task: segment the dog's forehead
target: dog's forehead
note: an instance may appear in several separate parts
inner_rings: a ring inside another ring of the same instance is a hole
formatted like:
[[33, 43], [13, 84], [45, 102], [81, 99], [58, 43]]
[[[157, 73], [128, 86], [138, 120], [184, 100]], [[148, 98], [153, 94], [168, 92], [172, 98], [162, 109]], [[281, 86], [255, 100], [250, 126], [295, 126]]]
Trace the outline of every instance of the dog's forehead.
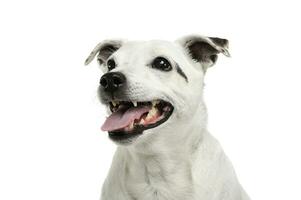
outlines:
[[165, 56], [172, 57], [177, 56], [181, 54], [181, 50], [180, 46], [172, 42], [160, 40], [152, 40], [150, 41], [131, 41], [124, 43], [124, 45], [116, 52], [116, 56], [117, 56], [121, 59], [125, 58], [123, 59], [138, 58], [142, 58], [146, 59], [158, 56]]

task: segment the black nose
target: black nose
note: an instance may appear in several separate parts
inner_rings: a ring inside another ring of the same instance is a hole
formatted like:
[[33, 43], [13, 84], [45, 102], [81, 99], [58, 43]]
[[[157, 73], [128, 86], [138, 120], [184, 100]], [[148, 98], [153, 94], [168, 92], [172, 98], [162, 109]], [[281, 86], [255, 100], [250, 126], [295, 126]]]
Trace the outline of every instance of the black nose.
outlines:
[[124, 75], [122, 73], [118, 72], [111, 72], [103, 75], [100, 80], [100, 84], [104, 89], [105, 91], [110, 92], [114, 92], [121, 88], [125, 83], [126, 79]]

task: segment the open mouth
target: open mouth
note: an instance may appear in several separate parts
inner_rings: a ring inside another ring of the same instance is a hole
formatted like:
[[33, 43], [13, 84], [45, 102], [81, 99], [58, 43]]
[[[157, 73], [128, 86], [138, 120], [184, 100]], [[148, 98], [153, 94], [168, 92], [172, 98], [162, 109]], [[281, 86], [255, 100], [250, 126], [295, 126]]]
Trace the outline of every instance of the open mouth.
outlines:
[[120, 101], [112, 101], [109, 103], [110, 109], [112, 113], [106, 120], [102, 126], [101, 129], [109, 132], [109, 137], [114, 140], [120, 140], [129, 139], [138, 135], [141, 134], [144, 130], [156, 127], [167, 121], [167, 120], [171, 115], [173, 111], [173, 106], [168, 102], [161, 100], [156, 100], [149, 102], [142, 102]]

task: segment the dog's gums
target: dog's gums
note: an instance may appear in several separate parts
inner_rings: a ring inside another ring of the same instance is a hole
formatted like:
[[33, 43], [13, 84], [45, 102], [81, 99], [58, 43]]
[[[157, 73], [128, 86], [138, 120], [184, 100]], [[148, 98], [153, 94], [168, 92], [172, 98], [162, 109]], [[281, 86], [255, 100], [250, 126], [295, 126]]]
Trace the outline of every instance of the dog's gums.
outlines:
[[151, 102], [134, 102], [120, 101], [122, 102], [111, 101], [109, 104], [112, 114], [108, 117], [104, 123], [101, 128], [104, 131], [108, 131], [111, 139], [116, 140], [122, 140], [131, 138], [141, 134], [144, 130], [156, 127], [165, 122], [171, 115], [173, 111], [173, 106], [169, 103], [165, 101], [160, 100], [156, 100]]

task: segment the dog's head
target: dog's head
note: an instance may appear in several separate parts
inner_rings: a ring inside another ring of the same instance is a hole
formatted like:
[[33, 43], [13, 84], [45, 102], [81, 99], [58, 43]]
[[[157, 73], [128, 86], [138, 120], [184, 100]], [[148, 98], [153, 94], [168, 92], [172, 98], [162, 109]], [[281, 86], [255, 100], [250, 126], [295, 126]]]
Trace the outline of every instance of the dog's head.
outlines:
[[139, 138], [139, 140], [146, 140], [151, 135], [155, 135], [163, 132], [171, 132], [187, 123], [193, 116], [202, 100], [203, 81], [203, 77], [207, 69], [216, 63], [219, 52], [229, 57], [228, 49], [228, 41], [225, 39], [197, 36], [188, 36], [174, 42], [160, 41], [133, 41], [111, 40], [103, 41], [96, 46], [84, 64], [88, 65], [96, 56], [99, 64], [104, 73], [100, 80], [99, 93], [99, 97], [101, 101], [108, 109], [109, 116], [102, 126], [102, 131], [108, 131], [110, 138], [118, 144], [129, 144]]

